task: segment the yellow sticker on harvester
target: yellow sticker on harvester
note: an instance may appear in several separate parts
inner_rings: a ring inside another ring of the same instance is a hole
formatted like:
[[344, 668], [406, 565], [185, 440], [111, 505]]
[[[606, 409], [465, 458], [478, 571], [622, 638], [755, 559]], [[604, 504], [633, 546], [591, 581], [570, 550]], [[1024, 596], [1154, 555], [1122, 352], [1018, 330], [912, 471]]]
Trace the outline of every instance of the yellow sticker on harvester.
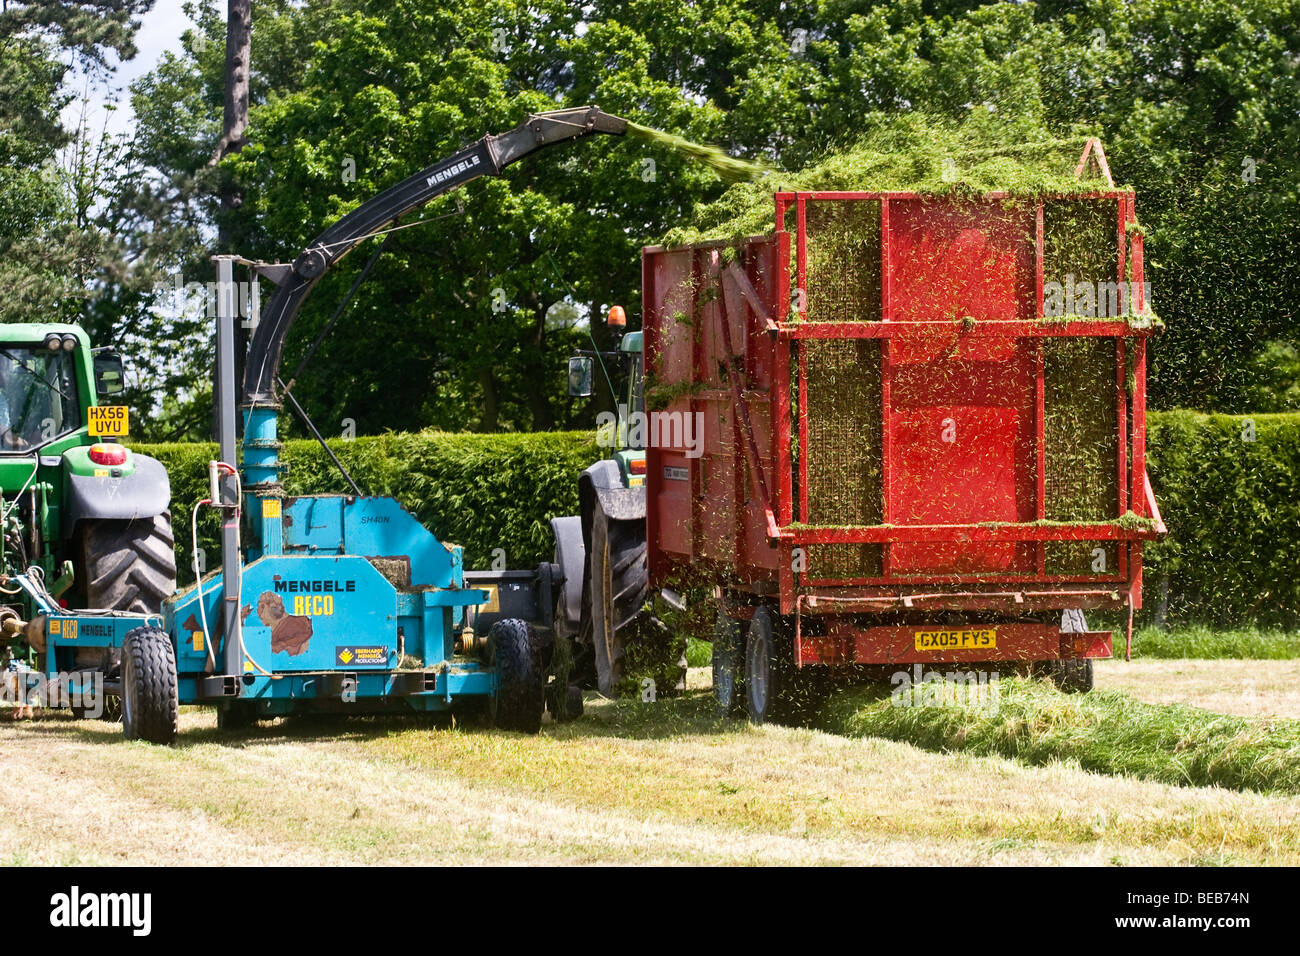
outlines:
[[265, 519], [276, 519], [281, 518], [282, 514], [281, 500], [277, 498], [270, 498], [262, 500], [262, 517]]
[[192, 633], [194, 650], [197, 652], [204, 652], [204, 636], [202, 631], [196, 631]]

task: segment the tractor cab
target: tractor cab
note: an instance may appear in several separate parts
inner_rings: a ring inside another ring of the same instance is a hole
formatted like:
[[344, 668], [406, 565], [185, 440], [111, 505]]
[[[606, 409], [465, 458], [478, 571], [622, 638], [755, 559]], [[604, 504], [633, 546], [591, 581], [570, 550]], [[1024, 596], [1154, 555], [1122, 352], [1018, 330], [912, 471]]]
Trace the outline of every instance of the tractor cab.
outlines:
[[[597, 443], [609, 452], [608, 457], [617, 464], [623, 487], [644, 487], [648, 426], [646, 421], [644, 391], [644, 364], [641, 331], [623, 333], [617, 351], [580, 351], [569, 359], [569, 393], [571, 397], [589, 397], [595, 393], [597, 362], [616, 399], [616, 412], [601, 412], [597, 417]], [[606, 320], [611, 328], [625, 327], [626, 323], [625, 311], [618, 305], [612, 306]]]

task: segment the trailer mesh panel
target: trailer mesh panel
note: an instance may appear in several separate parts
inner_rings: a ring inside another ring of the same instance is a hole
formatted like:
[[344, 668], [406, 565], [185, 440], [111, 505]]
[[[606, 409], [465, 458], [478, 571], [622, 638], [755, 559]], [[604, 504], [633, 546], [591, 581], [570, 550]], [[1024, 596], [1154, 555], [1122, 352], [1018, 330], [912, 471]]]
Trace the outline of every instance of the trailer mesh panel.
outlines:
[[[1118, 273], [1117, 248], [1117, 210], [1114, 203], [1094, 200], [1056, 200], [1044, 202], [1044, 311], [1059, 316], [1071, 315], [1083, 318], [1100, 318], [1122, 314], [1116, 282]], [[1056, 311], [1052, 306], [1052, 296], [1046, 293], [1047, 283], [1057, 283], [1062, 288]]]
[[[807, 374], [808, 444], [807, 450], [808, 513], [803, 520], [810, 525], [851, 526], [880, 524], [883, 512], [881, 469], [881, 365], [879, 344], [876, 340], [830, 339], [804, 341]], [[809, 578], [827, 580], [878, 576], [881, 572], [881, 547], [875, 544], [861, 545], [824, 544], [807, 546]]]
[[[1118, 518], [1118, 449], [1115, 342], [1109, 338], [1072, 337], [1047, 339], [1044, 343], [1044, 376], [1045, 518], [1052, 521], [1099, 522]], [[1048, 542], [1045, 547], [1046, 571], [1055, 574], [1094, 574], [1095, 549], [1103, 548], [1106, 574], [1117, 570], [1117, 549], [1114, 542]]]
[[807, 250], [807, 310], [809, 320], [815, 322], [880, 321], [882, 317], [881, 276], [881, 234], [879, 201], [811, 201], [806, 204]]

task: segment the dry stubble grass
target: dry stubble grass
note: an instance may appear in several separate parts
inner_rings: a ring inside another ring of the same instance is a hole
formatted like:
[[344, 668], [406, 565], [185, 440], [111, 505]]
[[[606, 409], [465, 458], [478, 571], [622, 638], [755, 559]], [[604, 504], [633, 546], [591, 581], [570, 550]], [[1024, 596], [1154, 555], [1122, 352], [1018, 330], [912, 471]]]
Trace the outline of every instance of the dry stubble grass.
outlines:
[[114, 727], [59, 718], [0, 727], [7, 772], [0, 779], [0, 843], [9, 862], [185, 864], [252, 863], [1015, 863], [1300, 863], [1300, 800], [1207, 788], [1187, 788], [1088, 773], [1066, 763], [1032, 768], [1002, 758], [926, 752], [908, 744], [777, 727], [758, 729], [712, 719], [703, 693], [654, 704], [593, 702], [585, 719], [530, 738], [473, 728], [441, 729], [392, 721], [292, 721], [273, 724], [240, 736], [220, 736], [206, 711], [186, 711], [182, 741], [175, 749], [125, 743]]

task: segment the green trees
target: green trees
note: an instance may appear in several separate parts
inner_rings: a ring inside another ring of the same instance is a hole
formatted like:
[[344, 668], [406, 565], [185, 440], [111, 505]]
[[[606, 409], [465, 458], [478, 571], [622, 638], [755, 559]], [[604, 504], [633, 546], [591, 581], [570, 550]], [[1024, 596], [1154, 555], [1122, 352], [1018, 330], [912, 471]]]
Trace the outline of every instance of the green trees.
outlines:
[[[7, 314], [75, 314], [146, 357], [154, 400], [171, 394], [156, 437], [203, 435], [209, 336], [202, 309], [176, 310], [152, 286], [169, 275], [206, 283], [215, 236], [247, 257], [287, 260], [340, 214], [470, 140], [514, 126], [527, 112], [586, 103], [793, 171], [908, 113], [922, 113], [1012, 140], [1085, 129], [1103, 136], [1116, 176], [1137, 188], [1156, 306], [1169, 328], [1152, 352], [1151, 393], [1155, 404], [1234, 411], [1293, 408], [1299, 403], [1296, 256], [1300, 232], [1300, 5], [1294, 0], [1044, 0], [1038, 3], [680, 0], [594, 0], [582, 7], [557, 1], [471, 0], [452, 5], [425, 0], [253, 0], [250, 125], [244, 150], [211, 164], [221, 134], [226, 4], [199, 0], [184, 48], [132, 87], [137, 122], [132, 141], [101, 151], [91, 130], [82, 174], [98, 184], [78, 211], [71, 184], [40, 172], [67, 135], [59, 129], [62, 68], [52, 49], [125, 49], [127, 20], [87, 3], [12, 7], [0, 21], [0, 118], [0, 247], [0, 279], [8, 281]], [[360, 432], [423, 427], [531, 429], [587, 424], [592, 409], [564, 397], [563, 356], [588, 340], [585, 318], [616, 302], [639, 313], [639, 247], [684, 224], [724, 186], [710, 171], [639, 143], [595, 138], [533, 156], [499, 180], [480, 181], [414, 216], [421, 224], [393, 233], [370, 279], [295, 389], [327, 433], [351, 418]], [[285, 356], [289, 372], [380, 239], [374, 239], [324, 281], [302, 316]], [[602, 348], [612, 344], [598, 322], [592, 331]]]

